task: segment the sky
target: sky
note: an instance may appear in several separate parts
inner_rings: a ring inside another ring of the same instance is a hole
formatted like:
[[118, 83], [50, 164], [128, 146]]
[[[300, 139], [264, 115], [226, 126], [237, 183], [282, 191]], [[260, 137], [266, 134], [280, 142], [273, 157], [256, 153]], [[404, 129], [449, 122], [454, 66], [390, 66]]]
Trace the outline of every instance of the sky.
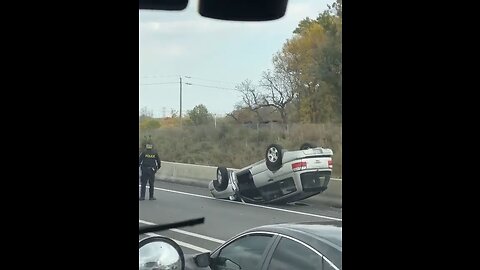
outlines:
[[197, 105], [204, 104], [211, 113], [221, 116], [232, 111], [237, 103], [241, 102], [241, 96], [234, 89], [236, 85], [247, 79], [255, 83], [259, 81], [263, 72], [273, 68], [272, 56], [281, 49], [286, 40], [293, 36], [293, 31], [301, 20], [307, 17], [315, 18], [334, 0], [290, 0], [284, 17], [275, 21], [263, 22], [237, 22], [217, 20], [203, 17], [198, 14], [198, 1], [192, 0], [184, 11], [139, 11], [139, 63], [140, 69], [139, 108], [147, 107], [155, 117], [171, 116], [171, 110], [180, 111], [180, 77], [182, 77], [182, 116]]

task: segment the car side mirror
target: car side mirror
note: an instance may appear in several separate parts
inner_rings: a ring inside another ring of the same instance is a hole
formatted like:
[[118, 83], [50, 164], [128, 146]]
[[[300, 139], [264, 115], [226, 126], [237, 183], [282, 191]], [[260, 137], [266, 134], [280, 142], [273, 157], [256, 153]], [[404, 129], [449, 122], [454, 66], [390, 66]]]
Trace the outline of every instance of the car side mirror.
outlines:
[[195, 264], [199, 267], [205, 267], [210, 266], [210, 252], [206, 252], [195, 256], [194, 259]]
[[185, 260], [183, 252], [178, 244], [177, 244], [172, 240], [168, 238], [159, 236], [155, 236], [142, 239], [139, 243], [139, 270], [164, 269], [175, 269], [184, 270], [185, 266]]

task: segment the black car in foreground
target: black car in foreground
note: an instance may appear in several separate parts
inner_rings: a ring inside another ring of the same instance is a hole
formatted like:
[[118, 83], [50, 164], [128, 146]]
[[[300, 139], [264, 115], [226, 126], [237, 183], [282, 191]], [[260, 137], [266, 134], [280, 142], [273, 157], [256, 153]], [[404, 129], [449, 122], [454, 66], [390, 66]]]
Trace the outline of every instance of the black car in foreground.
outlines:
[[267, 225], [253, 228], [241, 233], [227, 241], [215, 250], [211, 252], [194, 255], [185, 255], [185, 269], [240, 270], [321, 270], [342, 269], [342, 231], [341, 222], [322, 223], [318, 222], [311, 222], [307, 223], [295, 223]]

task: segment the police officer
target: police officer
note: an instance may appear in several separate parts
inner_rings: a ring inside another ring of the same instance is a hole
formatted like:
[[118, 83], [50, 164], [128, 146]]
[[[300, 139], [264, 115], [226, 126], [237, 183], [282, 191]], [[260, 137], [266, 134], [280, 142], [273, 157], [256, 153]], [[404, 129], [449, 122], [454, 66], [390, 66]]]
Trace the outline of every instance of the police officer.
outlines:
[[141, 176], [141, 192], [139, 200], [145, 200], [145, 196], [147, 180], [149, 183], [149, 200], [157, 200], [154, 196], [154, 188], [155, 174], [161, 166], [161, 162], [158, 154], [153, 148], [153, 143], [147, 143], [145, 147], [145, 151], [140, 154], [139, 161], [139, 167], [141, 166], [142, 173]]

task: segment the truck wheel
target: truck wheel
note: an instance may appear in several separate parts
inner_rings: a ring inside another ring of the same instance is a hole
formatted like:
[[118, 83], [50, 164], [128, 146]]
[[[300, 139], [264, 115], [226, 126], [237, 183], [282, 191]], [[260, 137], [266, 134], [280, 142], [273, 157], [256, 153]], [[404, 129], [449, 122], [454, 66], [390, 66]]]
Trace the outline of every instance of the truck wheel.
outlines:
[[307, 143], [303, 143], [300, 148], [300, 150], [306, 150], [311, 148], [315, 148], [317, 147], [313, 144]]
[[216, 180], [213, 180], [213, 184], [216, 191], [223, 191], [227, 188], [229, 180], [228, 177], [228, 172], [226, 168], [224, 167], [218, 167], [217, 170], [217, 176]]
[[232, 201], [240, 201], [237, 195], [235, 194], [230, 196], [229, 195], [229, 200]]
[[280, 145], [276, 144], [272, 144], [267, 147], [267, 148], [265, 156], [266, 164], [267, 168], [271, 171], [275, 171], [281, 168], [282, 164], [282, 159], [283, 155], [282, 148]]

